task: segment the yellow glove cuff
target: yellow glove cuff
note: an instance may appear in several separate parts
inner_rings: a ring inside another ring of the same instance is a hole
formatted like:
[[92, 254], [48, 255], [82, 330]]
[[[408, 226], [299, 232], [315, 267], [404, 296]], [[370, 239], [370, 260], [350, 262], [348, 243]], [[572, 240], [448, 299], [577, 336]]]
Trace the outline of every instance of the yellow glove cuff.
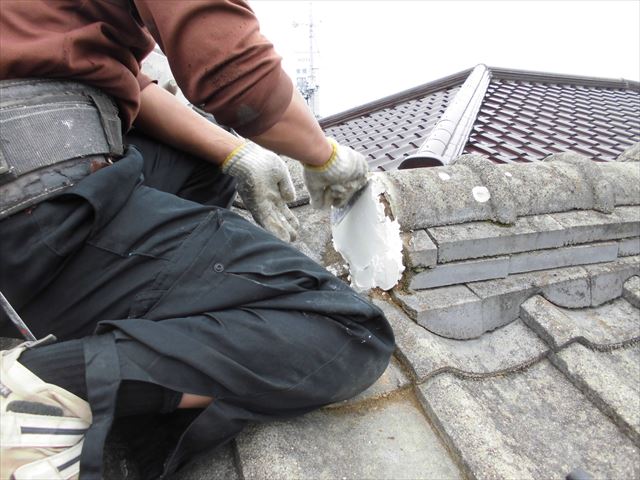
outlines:
[[220, 168], [224, 171], [225, 168], [232, 158], [242, 150], [248, 143], [249, 142], [246, 142], [242, 144], [233, 149], [226, 157], [220, 166]]
[[318, 172], [324, 172], [328, 170], [335, 161], [337, 157], [338, 143], [333, 139], [328, 137], [327, 141], [328, 140], [332, 147], [332, 153], [330, 157], [327, 162], [322, 165], [313, 165], [305, 164], [305, 168], [311, 171]]

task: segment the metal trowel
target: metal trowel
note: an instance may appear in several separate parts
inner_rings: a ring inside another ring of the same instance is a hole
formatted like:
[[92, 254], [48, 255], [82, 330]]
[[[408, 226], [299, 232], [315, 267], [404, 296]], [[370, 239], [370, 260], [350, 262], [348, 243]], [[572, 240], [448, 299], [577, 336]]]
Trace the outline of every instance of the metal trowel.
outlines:
[[370, 185], [370, 180], [367, 181], [364, 186], [354, 193], [345, 205], [341, 207], [332, 207], [331, 210], [330, 220], [332, 225], [336, 225], [340, 223], [351, 210], [352, 208], [365, 191]]

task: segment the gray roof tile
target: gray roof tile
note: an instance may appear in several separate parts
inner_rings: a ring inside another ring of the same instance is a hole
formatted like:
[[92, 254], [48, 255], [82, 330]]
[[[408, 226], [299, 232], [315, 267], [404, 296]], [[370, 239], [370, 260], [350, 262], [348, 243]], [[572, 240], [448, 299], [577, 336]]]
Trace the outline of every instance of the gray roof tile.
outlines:
[[636, 344], [630, 347], [605, 352], [595, 351], [580, 344], [574, 344], [559, 352], [553, 359], [553, 363], [605, 413], [619, 426], [636, 445], [640, 445], [640, 345]]
[[374, 302], [384, 311], [394, 330], [399, 355], [411, 370], [413, 375], [421, 382], [437, 374], [444, 372], [451, 372], [468, 377], [479, 377], [490, 376], [520, 369], [539, 360], [548, 351], [548, 347], [530, 330], [519, 320], [493, 332], [487, 333], [476, 339], [463, 341], [448, 339], [434, 334], [417, 324], [395, 306], [383, 301]]
[[569, 309], [559, 307], [539, 296], [534, 296], [521, 305], [521, 315], [526, 324], [531, 328], [552, 347], [557, 349], [578, 340], [593, 348], [606, 349], [629, 344], [640, 341], [640, 311], [623, 299], [618, 299], [599, 307], [583, 309]]
[[634, 238], [629, 238], [618, 241], [619, 251], [619, 257], [636, 256], [640, 255], [640, 237], [632, 237]]
[[433, 227], [427, 230], [438, 246], [438, 259], [440, 263], [466, 259], [507, 254], [544, 248], [564, 246], [566, 237], [563, 227], [550, 215], [536, 215], [519, 218], [514, 225], [507, 229], [493, 222], [470, 222], [462, 224]]
[[640, 276], [633, 276], [624, 283], [623, 290], [623, 297], [631, 304], [636, 307], [640, 309]]
[[640, 257], [636, 256], [630, 256], [619, 258], [614, 262], [592, 265], [588, 265], [584, 267], [585, 271], [589, 273], [591, 298], [591, 306], [597, 306], [619, 297], [623, 295], [623, 284], [631, 277], [640, 273]]
[[581, 308], [599, 305], [622, 296], [622, 283], [638, 272], [638, 257], [624, 257], [611, 262], [596, 265], [561, 268], [509, 275], [505, 278], [415, 291], [392, 291], [394, 298], [416, 322], [436, 334], [455, 339], [469, 339], [478, 337], [484, 333], [514, 321], [521, 314], [521, 305], [532, 296], [540, 294], [557, 305], [569, 308]]
[[591, 210], [564, 212], [547, 215], [537, 215], [518, 218], [514, 224], [508, 228], [492, 222], [470, 222], [462, 224], [433, 227], [426, 229], [437, 245], [439, 264], [451, 261], [562, 247], [599, 241], [612, 240], [640, 236], [640, 207], [635, 206], [616, 207], [612, 214], [605, 214]]
[[463, 477], [409, 392], [382, 403], [359, 409], [324, 409], [292, 420], [263, 425], [252, 425], [236, 440], [245, 480], [314, 478], [318, 480], [353, 479], [394, 479], [441, 478], [454, 479]]
[[438, 428], [449, 446], [457, 453], [462, 464], [478, 479], [512, 478], [522, 479], [563, 478], [578, 466], [597, 478], [635, 478], [640, 476], [639, 449], [625, 436], [620, 434], [618, 427], [589, 401], [573, 384], [545, 359], [522, 372], [484, 379], [480, 381], [458, 378], [450, 374], [440, 374], [419, 387], [422, 402], [431, 419]]

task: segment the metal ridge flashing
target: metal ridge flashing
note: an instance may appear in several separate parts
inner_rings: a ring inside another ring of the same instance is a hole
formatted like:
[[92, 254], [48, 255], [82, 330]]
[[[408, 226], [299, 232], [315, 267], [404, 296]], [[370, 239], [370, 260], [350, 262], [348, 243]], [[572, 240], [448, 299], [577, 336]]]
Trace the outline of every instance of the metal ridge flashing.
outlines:
[[461, 154], [466, 144], [484, 97], [491, 78], [491, 71], [483, 63], [474, 68], [427, 138], [415, 154], [411, 155], [399, 165], [398, 169], [402, 169], [445, 165], [450, 163]]
[[439, 91], [462, 84], [473, 69], [468, 69], [463, 71], [417, 86], [350, 109], [323, 118], [319, 120], [320, 126], [324, 129], [349, 120], [392, 106]]

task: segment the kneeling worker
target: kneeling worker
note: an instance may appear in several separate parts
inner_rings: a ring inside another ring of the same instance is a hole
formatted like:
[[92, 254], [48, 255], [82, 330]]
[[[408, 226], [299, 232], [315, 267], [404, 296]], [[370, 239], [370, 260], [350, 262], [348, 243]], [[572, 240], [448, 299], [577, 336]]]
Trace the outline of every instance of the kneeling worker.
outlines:
[[[298, 223], [286, 206], [294, 194], [288, 171], [276, 152], [301, 161], [314, 208], [343, 205], [366, 182], [367, 164], [361, 154], [327, 139], [285, 73], [271, 44], [262, 36], [251, 8], [242, 0], [183, 1], [121, 0], [2, 1], [0, 13], [0, 289], [40, 340], [1, 353], [1, 478], [101, 478], [104, 441], [114, 422], [128, 427], [132, 453], [138, 461], [143, 478], [160, 478], [178, 469], [195, 453], [230, 441], [249, 422], [289, 418], [356, 395], [376, 380], [385, 369], [394, 346], [393, 334], [381, 311], [290, 245]], [[140, 73], [140, 63], [157, 42], [165, 54], [187, 99], [251, 141], [235, 137], [196, 114]], [[262, 229], [229, 211], [236, 189]], [[4, 317], [0, 322], [1, 336], [16, 336], [12, 326]]]

